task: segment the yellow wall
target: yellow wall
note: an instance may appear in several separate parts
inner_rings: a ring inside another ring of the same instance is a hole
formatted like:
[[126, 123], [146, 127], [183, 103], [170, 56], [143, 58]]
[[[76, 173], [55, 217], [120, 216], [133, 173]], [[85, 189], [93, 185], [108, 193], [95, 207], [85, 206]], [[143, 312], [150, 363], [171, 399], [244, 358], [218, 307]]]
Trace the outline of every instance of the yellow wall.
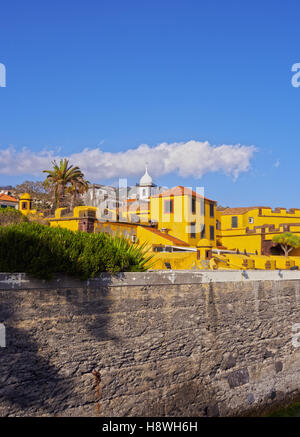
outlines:
[[239, 233], [232, 231], [223, 231], [222, 234], [218, 234], [218, 240], [222, 243], [220, 244], [230, 250], [238, 250], [241, 252], [247, 251], [247, 252], [255, 254], [257, 252], [260, 256], [261, 252], [261, 233], [250, 234], [246, 234], [245, 230], [239, 230]]
[[51, 226], [59, 226], [70, 230], [75, 231], [79, 230], [80, 219], [82, 219], [90, 214], [92, 215], [96, 215], [97, 207], [85, 206], [78, 206], [73, 209], [73, 212], [67, 213], [65, 214], [68, 208], [57, 208], [55, 211], [55, 218], [50, 217], [48, 220]]
[[51, 227], [55, 227], [57, 226], [68, 229], [73, 231], [77, 231], [79, 227], [79, 219], [75, 218], [75, 219], [70, 218], [56, 219], [56, 220], [51, 218], [49, 220], [48, 218]]
[[[243, 229], [247, 227], [250, 229], [254, 229], [255, 226], [271, 225], [275, 225], [277, 228], [280, 224], [297, 223], [300, 225], [300, 210], [295, 209], [293, 213], [285, 209], [281, 209], [277, 211], [273, 210], [270, 208], [258, 208], [247, 211], [243, 214], [234, 214], [226, 215], [219, 211], [218, 210], [218, 214], [221, 218], [221, 229], [223, 230], [232, 229], [231, 222], [232, 216], [236, 216], [238, 219], [238, 227], [233, 229]], [[249, 223], [249, 218], [253, 218], [253, 223]]]
[[[186, 242], [191, 246], [196, 247], [201, 237], [201, 230], [205, 224], [205, 234], [204, 238], [210, 239], [210, 226], [214, 227], [214, 237], [211, 241], [215, 247], [216, 241], [216, 213], [215, 202], [214, 205], [214, 217], [210, 217], [210, 201], [206, 199], [204, 200], [196, 196], [196, 212], [192, 214], [191, 202], [192, 196], [188, 195], [177, 195], [168, 197], [162, 196], [150, 198], [150, 206], [151, 220], [155, 221], [158, 225], [158, 229], [169, 228], [169, 234]], [[173, 212], [169, 213], [165, 212], [165, 202], [173, 200]], [[191, 223], [195, 223], [195, 239], [191, 235]], [[203, 203], [205, 206], [205, 212], [203, 215]]]
[[[197, 196], [195, 202], [195, 213], [192, 212], [192, 195], [187, 194], [167, 196], [150, 197], [150, 209], [145, 208], [138, 212], [146, 223], [114, 222], [102, 222], [96, 219], [97, 213], [97, 208], [88, 206], [75, 207], [71, 214], [66, 208], [60, 208], [55, 211], [55, 217], [49, 218], [50, 226], [59, 226], [75, 231], [82, 228], [83, 224], [90, 223], [89, 232], [103, 232], [113, 235], [122, 235], [135, 242], [148, 244], [150, 251], [155, 251], [155, 262], [154, 269], [166, 269], [166, 262], [170, 263], [172, 269], [189, 269], [193, 268], [202, 269], [253, 269], [287, 269], [297, 265], [300, 269], [300, 248], [292, 251], [290, 257], [286, 258], [282, 256], [261, 256], [262, 248], [270, 247], [273, 236], [288, 230], [300, 237], [300, 210], [292, 210], [264, 208], [257, 208], [237, 214], [227, 214], [223, 211], [217, 211], [215, 202]], [[20, 199], [20, 209], [25, 215], [37, 213], [31, 207], [31, 196], [26, 192]], [[158, 247], [162, 247], [166, 250], [171, 246], [190, 247], [197, 248], [197, 251], [163, 252], [157, 252]], [[240, 254], [221, 253], [217, 254], [210, 250], [220, 246], [234, 251], [239, 250]], [[169, 213], [165, 211], [165, 202], [173, 199], [173, 211]], [[232, 228], [232, 216], [239, 218], [237, 228]], [[191, 236], [191, 223], [195, 223], [195, 237]], [[214, 238], [210, 240], [210, 226], [214, 227]], [[210, 203], [214, 206], [213, 217], [210, 217]], [[155, 228], [148, 225], [149, 219], [157, 224]], [[200, 234], [205, 224], [205, 235]], [[217, 220], [220, 225], [217, 230], [216, 224]], [[248, 222], [251, 216], [253, 223]], [[247, 256], [243, 254], [245, 249]]]
[[171, 269], [180, 270], [189, 270], [197, 267], [197, 252], [186, 252], [184, 253], [174, 252], [172, 253], [155, 253], [154, 260], [153, 258], [154, 263], [151, 269], [156, 270], [166, 270], [168, 269], [165, 263], [170, 263]]
[[137, 226], [136, 224], [117, 222], [104, 222], [96, 221], [95, 226], [95, 231], [96, 233], [103, 232], [113, 236], [114, 235], [121, 235], [125, 237], [130, 239], [134, 242], [136, 240], [137, 234]]
[[[292, 225], [289, 230], [294, 233], [300, 235], [300, 210], [288, 211], [286, 209], [274, 210], [270, 208], [257, 208], [248, 211], [242, 214], [226, 214], [221, 211], [217, 212], [221, 225], [221, 230], [217, 230], [217, 239], [225, 248], [232, 250], [246, 251], [252, 253], [256, 253], [261, 254], [262, 250], [262, 245], [263, 239], [268, 241], [272, 240], [273, 236], [286, 231], [286, 225]], [[234, 229], [232, 226], [232, 217], [237, 217], [238, 225]], [[300, 254], [300, 249], [292, 251], [293, 254]], [[249, 218], [252, 218], [253, 223], [249, 223]]]

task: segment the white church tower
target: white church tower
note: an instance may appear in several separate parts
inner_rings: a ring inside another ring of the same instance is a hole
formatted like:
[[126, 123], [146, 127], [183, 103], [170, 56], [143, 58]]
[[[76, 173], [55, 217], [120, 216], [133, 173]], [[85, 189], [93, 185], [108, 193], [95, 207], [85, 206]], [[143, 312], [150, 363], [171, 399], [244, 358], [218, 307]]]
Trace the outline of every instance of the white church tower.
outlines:
[[138, 189], [138, 194], [139, 200], [145, 201], [149, 201], [151, 193], [151, 188], [156, 186], [153, 182], [152, 177], [149, 175], [147, 165], [146, 167], [145, 174], [142, 176], [139, 182]]

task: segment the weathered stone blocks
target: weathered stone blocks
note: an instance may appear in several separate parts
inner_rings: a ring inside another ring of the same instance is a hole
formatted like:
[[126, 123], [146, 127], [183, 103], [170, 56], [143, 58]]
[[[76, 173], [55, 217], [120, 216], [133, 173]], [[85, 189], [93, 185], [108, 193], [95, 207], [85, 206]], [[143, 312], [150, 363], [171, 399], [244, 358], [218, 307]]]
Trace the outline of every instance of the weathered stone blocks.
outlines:
[[292, 342], [292, 327], [300, 321], [300, 279], [273, 281], [230, 280], [226, 282], [207, 280], [203, 276], [188, 272], [184, 275], [174, 272], [169, 276], [158, 273], [126, 274], [116, 278], [105, 275], [103, 279], [84, 282], [60, 278], [49, 283], [29, 279], [24, 276], [0, 275], [0, 322], [6, 326], [6, 348], [0, 348], [0, 416], [127, 416], [131, 415], [152, 416], [219, 416], [253, 414], [274, 407], [299, 395], [300, 379], [300, 350]]

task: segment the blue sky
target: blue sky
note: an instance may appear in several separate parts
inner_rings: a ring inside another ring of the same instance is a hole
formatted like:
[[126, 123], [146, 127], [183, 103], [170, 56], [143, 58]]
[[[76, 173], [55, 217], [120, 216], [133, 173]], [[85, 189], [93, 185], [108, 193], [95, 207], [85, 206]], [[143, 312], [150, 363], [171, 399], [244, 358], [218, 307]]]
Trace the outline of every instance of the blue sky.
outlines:
[[[7, 88], [0, 88], [0, 185], [15, 184], [27, 179], [42, 179], [40, 152], [49, 157], [63, 156], [80, 157], [79, 163], [85, 162], [84, 150], [100, 149], [95, 155], [90, 154], [87, 175], [89, 179], [101, 183], [110, 183], [116, 180], [117, 170], [111, 173], [99, 170], [99, 175], [93, 166], [99, 157], [113, 166], [120, 160], [125, 174], [128, 169], [129, 183], [136, 182], [143, 166], [143, 152], [138, 149], [141, 143], [153, 148], [149, 171], [160, 185], [204, 186], [206, 195], [224, 205], [236, 206], [259, 205], [300, 207], [299, 186], [300, 150], [300, 88], [293, 88], [291, 66], [300, 61], [300, 39], [299, 30], [300, 4], [296, 1], [259, 1], [243, 2], [235, 0], [201, 1], [184, 0], [118, 1], [110, 0], [12, 1], [1, 4], [0, 49], [0, 62], [6, 66]], [[245, 158], [249, 165], [237, 156], [239, 149], [228, 149], [224, 164], [216, 171], [205, 161], [213, 155], [196, 155], [202, 170], [197, 172], [195, 160], [187, 147], [178, 156], [170, 148], [172, 165], [160, 172], [162, 160], [159, 144], [188, 143], [191, 139], [200, 145], [207, 141], [211, 146], [230, 145], [254, 146], [257, 150]], [[236, 179], [226, 165], [231, 158], [244, 168]], [[173, 163], [177, 156], [185, 168], [191, 164], [191, 171], [182, 171]], [[149, 160], [149, 149], [144, 159]]]

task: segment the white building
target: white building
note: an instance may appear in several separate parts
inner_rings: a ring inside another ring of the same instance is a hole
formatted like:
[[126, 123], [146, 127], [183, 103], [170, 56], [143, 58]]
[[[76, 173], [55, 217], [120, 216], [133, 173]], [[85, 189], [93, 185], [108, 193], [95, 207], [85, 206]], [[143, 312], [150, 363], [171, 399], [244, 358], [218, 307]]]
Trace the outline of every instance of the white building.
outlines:
[[19, 202], [18, 199], [15, 198], [7, 194], [3, 193], [1, 193], [0, 196], [0, 208], [4, 209], [5, 208], [9, 208], [7, 207], [18, 209]]
[[145, 173], [141, 178], [139, 182], [136, 186], [124, 186], [119, 188], [97, 184], [90, 185], [87, 192], [83, 196], [84, 205], [98, 207], [97, 217], [98, 219], [117, 220], [118, 212], [118, 208], [121, 208], [127, 204], [128, 199], [135, 200], [138, 202], [150, 202], [150, 196], [156, 195], [166, 190], [166, 187], [159, 187], [153, 183], [152, 177], [148, 174], [148, 168], [146, 167]]

